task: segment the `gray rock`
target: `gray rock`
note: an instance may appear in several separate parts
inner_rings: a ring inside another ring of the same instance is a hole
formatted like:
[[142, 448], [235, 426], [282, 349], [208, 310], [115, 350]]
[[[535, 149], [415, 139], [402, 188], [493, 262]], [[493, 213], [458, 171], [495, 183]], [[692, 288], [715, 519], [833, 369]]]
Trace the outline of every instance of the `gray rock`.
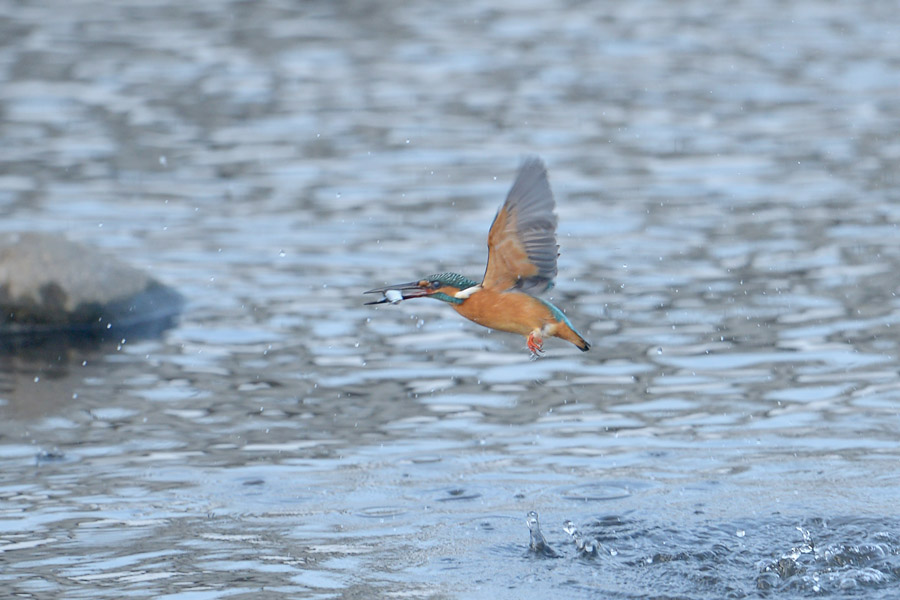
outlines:
[[101, 252], [67, 240], [58, 235], [39, 233], [0, 234], [0, 339], [59, 333], [102, 334], [106, 332], [158, 325], [178, 315], [183, 305], [183, 296], [138, 270], [128, 266]]

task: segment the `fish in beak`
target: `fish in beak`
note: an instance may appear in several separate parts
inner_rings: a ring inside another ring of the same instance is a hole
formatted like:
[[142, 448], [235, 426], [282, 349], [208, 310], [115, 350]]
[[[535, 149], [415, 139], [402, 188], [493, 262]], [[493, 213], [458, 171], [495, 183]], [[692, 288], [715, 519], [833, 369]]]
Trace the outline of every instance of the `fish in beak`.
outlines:
[[418, 281], [392, 285], [366, 291], [365, 294], [380, 293], [384, 296], [380, 299], [375, 301], [364, 303], [368, 305], [386, 303], [396, 304], [406, 299], [421, 297], [425, 296], [429, 294], [428, 290], [420, 286]]

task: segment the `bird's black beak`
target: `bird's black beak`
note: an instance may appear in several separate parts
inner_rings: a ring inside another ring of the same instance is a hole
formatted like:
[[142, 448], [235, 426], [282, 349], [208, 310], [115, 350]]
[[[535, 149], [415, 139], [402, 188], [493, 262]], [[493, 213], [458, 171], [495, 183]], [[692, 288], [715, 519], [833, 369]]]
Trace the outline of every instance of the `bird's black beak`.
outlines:
[[395, 304], [407, 299], [421, 297], [428, 295], [429, 291], [419, 285], [418, 280], [413, 282], [391, 285], [366, 291], [365, 294], [378, 293], [384, 294], [381, 299], [375, 301], [364, 303], [368, 305], [385, 303], [389, 302]]

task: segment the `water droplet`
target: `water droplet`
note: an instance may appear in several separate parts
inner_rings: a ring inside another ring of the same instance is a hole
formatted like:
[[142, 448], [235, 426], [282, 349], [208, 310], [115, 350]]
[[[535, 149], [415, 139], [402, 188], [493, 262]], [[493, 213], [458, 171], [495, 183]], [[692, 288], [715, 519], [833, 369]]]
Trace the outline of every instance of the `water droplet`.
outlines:
[[663, 349], [660, 347], [658, 347], [656, 351], [658, 355], [661, 355], [663, 353]]
[[159, 158], [159, 164], [163, 166], [166, 166], [167, 164], [167, 158], [165, 155], [161, 155]]
[[286, 252], [283, 250], [282, 249], [279, 253], [279, 257], [284, 258], [286, 256]]
[[39, 376], [35, 376], [34, 379], [34, 383], [38, 383], [40, 381], [40, 377]]
[[745, 537], [746, 533], [745, 530], [737, 530], [736, 532], [736, 536], [740, 538], [741, 538]]

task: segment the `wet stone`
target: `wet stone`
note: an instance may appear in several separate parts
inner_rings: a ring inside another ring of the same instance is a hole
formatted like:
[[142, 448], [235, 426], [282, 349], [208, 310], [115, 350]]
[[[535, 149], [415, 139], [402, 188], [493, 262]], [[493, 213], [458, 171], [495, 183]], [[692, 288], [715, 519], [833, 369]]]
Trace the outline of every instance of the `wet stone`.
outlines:
[[179, 312], [183, 304], [181, 295], [140, 271], [90, 247], [67, 240], [58, 235], [42, 233], [14, 233], [0, 236], [0, 341], [8, 342], [37, 337], [73, 334], [77, 335], [96, 336], [112, 331], [119, 333], [126, 330], [163, 328]]

